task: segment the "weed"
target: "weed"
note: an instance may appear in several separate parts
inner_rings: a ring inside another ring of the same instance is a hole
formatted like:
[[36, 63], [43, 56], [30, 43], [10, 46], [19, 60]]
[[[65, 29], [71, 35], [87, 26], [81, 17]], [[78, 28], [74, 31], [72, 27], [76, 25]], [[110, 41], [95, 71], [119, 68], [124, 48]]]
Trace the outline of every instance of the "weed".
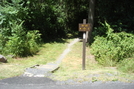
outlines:
[[92, 77], [92, 82], [96, 82], [97, 80], [97, 78], [96, 77]]

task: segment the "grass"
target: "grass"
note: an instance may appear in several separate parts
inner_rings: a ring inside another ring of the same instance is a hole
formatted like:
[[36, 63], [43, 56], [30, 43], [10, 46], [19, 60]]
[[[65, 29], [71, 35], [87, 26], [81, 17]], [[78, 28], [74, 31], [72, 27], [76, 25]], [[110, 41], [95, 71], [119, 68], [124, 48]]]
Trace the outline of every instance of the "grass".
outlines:
[[118, 65], [118, 69], [122, 71], [130, 73], [134, 73], [134, 67], [133, 69], [134, 65], [134, 58], [129, 58], [122, 60]]
[[41, 48], [40, 49], [40, 50], [36, 55], [22, 58], [17, 58], [15, 59], [7, 57], [8, 61], [8, 63], [0, 63], [0, 79], [9, 78], [14, 76], [18, 76], [22, 74], [23, 74], [24, 70], [29, 67], [33, 66], [37, 64], [41, 65], [46, 64], [46, 63], [55, 61], [58, 57], [63, 51], [66, 47], [67, 42], [71, 41], [69, 40], [65, 40], [64, 39], [65, 43], [64, 42], [60, 43], [56, 42], [43, 44]]
[[[54, 76], [49, 77], [55, 80], [64, 81], [71, 79], [78, 82], [89, 81], [93, 82], [100, 81], [116, 81], [131, 82], [131, 80], [134, 80], [134, 74], [132, 73], [122, 72], [115, 67], [104, 67], [98, 64], [95, 60], [94, 56], [90, 54], [90, 47], [87, 47], [86, 50], [86, 70], [82, 70], [82, 42], [77, 42], [79, 43], [74, 44], [71, 50], [66, 56], [63, 60], [61, 64], [59, 69], [53, 73]], [[40, 49], [40, 51], [35, 55], [30, 57], [20, 58], [15, 59], [9, 58], [8, 63], [1, 63], [0, 66], [0, 79], [2, 79], [20, 75], [24, 73], [25, 68], [27, 68], [37, 64], [41, 64], [40, 65], [55, 61], [63, 51], [64, 50], [66, 49], [68, 42], [72, 41], [72, 39], [68, 40], [66, 40], [65, 43], [58, 43], [56, 42], [44, 44]]]
[[71, 79], [73, 79], [73, 80], [78, 82], [89, 81], [95, 82], [96, 81], [116, 81], [131, 82], [131, 80], [134, 80], [134, 74], [130, 73], [124, 73], [116, 69], [118, 68], [114, 67], [104, 67], [100, 65], [95, 61], [94, 56], [90, 54], [90, 47], [87, 47], [86, 50], [86, 70], [82, 70], [82, 42], [77, 42], [79, 43], [74, 44], [74, 46], [73, 46], [71, 51], [65, 58], [62, 62], [61, 66], [60, 66], [59, 70], [55, 71], [53, 74], [56, 76], [52, 78], [55, 80], [64, 81]]

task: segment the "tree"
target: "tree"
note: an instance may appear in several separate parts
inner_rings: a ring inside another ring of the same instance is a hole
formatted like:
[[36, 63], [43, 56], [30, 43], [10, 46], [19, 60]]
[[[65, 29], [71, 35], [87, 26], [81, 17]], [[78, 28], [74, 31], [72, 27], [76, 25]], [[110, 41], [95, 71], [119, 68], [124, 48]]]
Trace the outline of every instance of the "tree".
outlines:
[[91, 28], [89, 32], [87, 30], [86, 34], [87, 40], [89, 42], [92, 42], [90, 41], [91, 39], [91, 34], [93, 29], [94, 19], [94, 10], [95, 4], [95, 0], [89, 0], [89, 6], [88, 19], [88, 23], [92, 24], [91, 25]]

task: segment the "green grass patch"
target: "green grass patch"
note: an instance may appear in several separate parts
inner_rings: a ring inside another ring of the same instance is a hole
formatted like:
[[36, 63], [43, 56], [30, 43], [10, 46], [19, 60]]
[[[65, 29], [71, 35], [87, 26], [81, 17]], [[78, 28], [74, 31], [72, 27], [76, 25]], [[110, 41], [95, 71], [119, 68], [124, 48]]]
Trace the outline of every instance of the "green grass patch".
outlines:
[[90, 47], [87, 47], [86, 50], [86, 70], [82, 70], [82, 42], [77, 42], [79, 43], [74, 44], [71, 51], [70, 52], [64, 59], [62, 62], [62, 63], [59, 69], [53, 73], [56, 76], [52, 78], [55, 80], [64, 81], [71, 79], [73, 79], [73, 80], [78, 82], [89, 81], [93, 82], [100, 81], [116, 81], [131, 82], [131, 80], [134, 80], [134, 74], [130, 73], [125, 73], [120, 71], [115, 67], [105, 67], [99, 64], [98, 64], [93, 55], [91, 55], [90, 51]]
[[50, 62], [56, 61], [56, 60], [59, 56], [64, 50], [66, 48], [67, 44], [70, 40], [65, 40], [65, 42], [59, 43], [56, 42], [43, 44], [41, 48], [40, 46], [40, 50], [36, 55], [22, 58], [18, 58], [12, 59], [14, 58], [8, 58], [7, 56], [8, 62], [9, 63], [1, 63], [0, 66], [0, 79], [8, 78], [10, 77], [17, 76], [23, 74], [24, 70], [27, 68], [37, 64], [42, 65], [47, 63]]
[[134, 65], [134, 58], [129, 58], [122, 60], [117, 66], [120, 71], [131, 73], [134, 73], [134, 67], [133, 69]]

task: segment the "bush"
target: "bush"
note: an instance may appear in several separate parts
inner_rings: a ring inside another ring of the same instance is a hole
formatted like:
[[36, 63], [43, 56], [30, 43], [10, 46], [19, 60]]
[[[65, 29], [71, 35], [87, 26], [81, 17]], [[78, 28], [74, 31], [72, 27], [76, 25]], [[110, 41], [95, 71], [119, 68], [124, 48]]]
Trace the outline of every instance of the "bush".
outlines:
[[32, 55], [36, 53], [39, 49], [39, 45], [41, 41], [40, 37], [41, 33], [40, 35], [38, 30], [33, 30], [35, 31], [28, 31], [26, 35], [25, 43], [24, 46], [25, 44], [24, 53], [23, 51], [24, 55], [32, 54], [30, 55]]
[[99, 36], [95, 37], [95, 41], [94, 42], [91, 46], [92, 50], [91, 51], [95, 56], [97, 61], [101, 64], [105, 66], [113, 66], [118, 62], [121, 60], [123, 60], [125, 58], [131, 57], [133, 55], [134, 51], [134, 36], [131, 34], [123, 32], [117, 33], [113, 33], [113, 29], [109, 27], [111, 26], [110, 25], [106, 23], [105, 24], [107, 25], [105, 25], [107, 29], [106, 37], [101, 37]]
[[35, 54], [38, 50], [38, 41], [40, 38], [40, 36], [39, 31], [35, 30], [30, 31], [26, 30], [25, 24], [25, 20], [21, 19], [26, 16], [23, 14], [27, 14], [27, 9], [22, 6], [26, 3], [24, 3], [23, 0], [15, 0], [7, 1], [9, 0], [5, 0], [1, 1], [0, 9], [0, 54], [4, 54], [7, 55], [11, 54], [15, 56], [26, 56]]
[[38, 46], [39, 46], [38, 42], [40, 38], [40, 35], [38, 31], [37, 30], [31, 31], [25, 31], [22, 26], [23, 22], [19, 24], [16, 22], [13, 23], [15, 24], [11, 24], [11, 33], [10, 33], [11, 35], [9, 36], [7, 41], [6, 42], [4, 46], [3, 44], [3, 50], [1, 50], [3, 54], [9, 55], [10, 54], [14, 55], [15, 56], [26, 56], [35, 54], [38, 50]]

